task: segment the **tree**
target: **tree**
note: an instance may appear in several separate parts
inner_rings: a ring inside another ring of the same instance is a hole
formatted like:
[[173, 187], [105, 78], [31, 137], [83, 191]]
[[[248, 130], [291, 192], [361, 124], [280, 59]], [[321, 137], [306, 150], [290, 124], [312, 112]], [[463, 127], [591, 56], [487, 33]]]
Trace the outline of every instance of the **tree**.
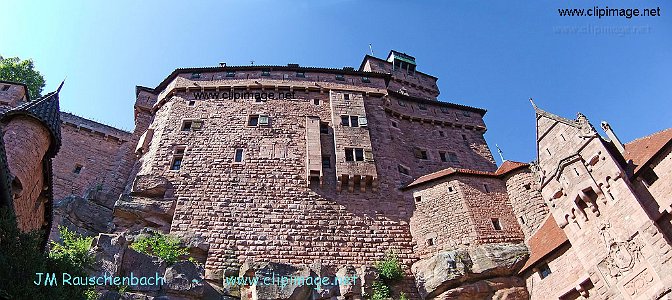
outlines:
[[31, 99], [36, 99], [40, 97], [45, 84], [45, 80], [41, 73], [34, 69], [34, 64], [32, 60], [33, 59], [23, 60], [17, 57], [9, 58], [4, 58], [0, 55], [0, 80], [3, 80], [22, 83], [26, 84]]

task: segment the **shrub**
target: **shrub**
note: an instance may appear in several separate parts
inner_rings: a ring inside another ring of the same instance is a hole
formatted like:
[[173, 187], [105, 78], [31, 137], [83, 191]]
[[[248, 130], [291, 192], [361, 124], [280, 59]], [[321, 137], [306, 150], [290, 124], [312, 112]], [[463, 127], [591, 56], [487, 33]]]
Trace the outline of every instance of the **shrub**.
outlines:
[[388, 284], [392, 284], [403, 278], [404, 273], [398, 260], [394, 253], [388, 252], [383, 260], [378, 262], [376, 266], [379, 272], [381, 278], [384, 282]]
[[388, 285], [381, 281], [378, 281], [378, 280], [373, 282], [372, 287], [372, 295], [370, 299], [373, 300], [383, 300], [388, 299], [391, 295], [391, 291]]
[[180, 257], [188, 254], [188, 249], [180, 246], [181, 241], [178, 238], [160, 233], [153, 233], [148, 236], [142, 236], [131, 244], [131, 248], [139, 252], [152, 256], [157, 257], [168, 264], [174, 264]]

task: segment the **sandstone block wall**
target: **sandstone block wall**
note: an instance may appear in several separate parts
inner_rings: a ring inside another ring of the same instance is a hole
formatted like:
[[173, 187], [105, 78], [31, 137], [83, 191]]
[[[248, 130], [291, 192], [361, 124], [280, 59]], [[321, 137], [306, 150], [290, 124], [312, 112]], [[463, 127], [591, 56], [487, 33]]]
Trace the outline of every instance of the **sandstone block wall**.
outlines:
[[539, 185], [533, 173], [528, 168], [516, 171], [506, 177], [506, 188], [510, 202], [519, 225], [525, 235], [527, 241], [545, 221], [549, 213], [548, 208], [541, 195]]

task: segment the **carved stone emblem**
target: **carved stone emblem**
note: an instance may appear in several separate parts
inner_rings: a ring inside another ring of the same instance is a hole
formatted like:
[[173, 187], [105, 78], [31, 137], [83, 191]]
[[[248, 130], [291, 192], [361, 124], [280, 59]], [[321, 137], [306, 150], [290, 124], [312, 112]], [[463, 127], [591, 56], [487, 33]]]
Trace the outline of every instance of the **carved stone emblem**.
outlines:
[[617, 241], [612, 238], [609, 232], [610, 224], [603, 224], [600, 229], [600, 233], [604, 240], [607, 252], [607, 257], [599, 263], [600, 268], [613, 278], [620, 277], [625, 273], [630, 271], [635, 267], [636, 263], [640, 261], [642, 256], [641, 251], [642, 246], [633, 238], [626, 241]]

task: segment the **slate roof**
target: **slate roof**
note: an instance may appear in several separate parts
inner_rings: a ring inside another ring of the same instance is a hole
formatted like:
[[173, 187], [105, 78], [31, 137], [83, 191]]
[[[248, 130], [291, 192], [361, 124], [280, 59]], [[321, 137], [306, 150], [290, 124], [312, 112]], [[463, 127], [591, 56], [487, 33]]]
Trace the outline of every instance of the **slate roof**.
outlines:
[[569, 242], [567, 237], [563, 230], [559, 228], [553, 216], [550, 214], [546, 221], [528, 241], [527, 243], [531, 253], [529, 258], [519, 272], [522, 273], [540, 261], [544, 259], [564, 244]]
[[625, 152], [623, 155], [626, 161], [631, 160], [633, 161], [634, 168], [633, 173], [635, 175], [646, 165], [662, 150], [667, 146], [672, 145], [672, 128], [666, 129], [648, 136], [640, 138], [625, 144]]
[[447, 168], [436, 172], [421, 176], [405, 186], [401, 189], [406, 189], [446, 177], [457, 174], [468, 175], [472, 175], [492, 177], [501, 177], [512, 171], [516, 170], [523, 167], [528, 167], [530, 164], [519, 162], [509, 161], [507, 160], [494, 172], [457, 168]]
[[49, 158], [55, 157], [59, 150], [61, 145], [60, 117], [59, 96], [60, 86], [57, 91], [51, 92], [41, 98], [28, 102], [9, 110], [2, 116], [1, 120], [5, 122], [15, 116], [29, 116], [39, 120], [42, 124], [48, 128], [52, 140], [46, 156]]

